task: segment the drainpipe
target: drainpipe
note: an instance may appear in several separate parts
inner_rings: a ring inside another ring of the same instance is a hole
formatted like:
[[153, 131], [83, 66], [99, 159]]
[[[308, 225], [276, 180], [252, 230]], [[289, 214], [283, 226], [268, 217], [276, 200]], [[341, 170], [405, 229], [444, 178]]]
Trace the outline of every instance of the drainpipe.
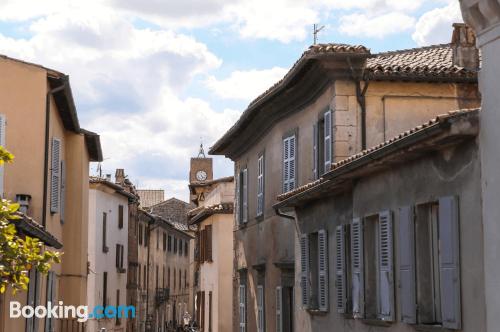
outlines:
[[361, 109], [361, 150], [365, 150], [367, 148], [366, 141], [366, 100], [365, 96], [369, 83], [368, 79], [364, 81], [365, 83], [362, 89], [361, 86], [361, 82], [360, 80], [353, 77], [355, 79], [356, 89], [356, 97]]
[[65, 77], [62, 85], [54, 89], [48, 91], [46, 95], [46, 101], [45, 132], [45, 139], [44, 156], [43, 193], [42, 221], [42, 224], [45, 228], [46, 224], [47, 205], [48, 195], [48, 173], [49, 167], [48, 163], [49, 155], [49, 147], [50, 125], [50, 106], [51, 96], [56, 93], [66, 88], [67, 80]]

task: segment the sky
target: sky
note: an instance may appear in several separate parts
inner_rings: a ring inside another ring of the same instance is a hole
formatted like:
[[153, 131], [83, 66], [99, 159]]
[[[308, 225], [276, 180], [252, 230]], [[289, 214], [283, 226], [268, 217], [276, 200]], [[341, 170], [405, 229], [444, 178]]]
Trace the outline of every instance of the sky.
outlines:
[[[173, 196], [188, 201], [189, 159], [197, 154], [201, 140], [207, 149], [231, 127], [252, 100], [285, 75], [289, 68], [312, 43], [312, 27], [315, 22], [325, 27], [318, 35], [318, 43], [363, 44], [371, 49], [372, 53], [449, 42], [451, 38], [451, 23], [462, 21], [458, 0], [182, 0], [0, 0], [0, 54], [43, 65], [69, 74], [81, 126], [100, 134], [104, 157], [102, 172], [113, 174], [116, 168], [123, 168], [130, 179], [141, 189], [165, 189], [166, 199]], [[214, 157], [215, 178], [233, 174], [232, 162], [222, 157]], [[97, 174], [97, 164], [91, 164], [91, 175]]]

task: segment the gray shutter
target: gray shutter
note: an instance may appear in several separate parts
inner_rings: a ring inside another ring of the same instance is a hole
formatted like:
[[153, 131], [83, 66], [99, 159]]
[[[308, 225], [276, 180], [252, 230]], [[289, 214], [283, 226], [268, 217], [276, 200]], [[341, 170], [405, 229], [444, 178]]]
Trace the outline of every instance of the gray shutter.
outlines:
[[340, 225], [336, 227], [335, 234], [336, 243], [335, 244], [336, 248], [335, 255], [335, 276], [336, 298], [337, 312], [342, 313], [346, 313], [346, 288], [345, 253], [345, 242], [344, 225]]
[[318, 295], [319, 311], [328, 311], [329, 303], [328, 263], [328, 235], [326, 230], [318, 230], [318, 278], [319, 276], [318, 285]]
[[66, 169], [65, 162], [61, 160], [61, 177], [60, 198], [60, 222], [64, 224], [65, 218], [65, 198], [66, 178]]
[[245, 224], [248, 220], [248, 172], [246, 167], [244, 170], [243, 168], [243, 182], [242, 191], [243, 189], [242, 198], [243, 198], [242, 207], [243, 211], [242, 212], [242, 220]]
[[364, 318], [364, 271], [363, 258], [364, 254], [363, 250], [363, 223], [361, 218], [354, 218], [351, 227], [351, 242], [352, 264], [352, 294], [353, 316], [356, 318]]
[[386, 321], [394, 321], [394, 293], [393, 270], [393, 246], [392, 215], [391, 211], [383, 211], [379, 213], [379, 260], [379, 290], [378, 313], [379, 319]]
[[310, 291], [309, 268], [309, 239], [307, 234], [302, 234], [300, 238], [300, 262], [301, 266], [300, 283], [302, 299], [302, 307], [305, 309], [309, 308], [310, 300]]
[[416, 276], [415, 263], [415, 243], [414, 212], [413, 207], [401, 207], [399, 210], [399, 235], [398, 239], [399, 249], [399, 280], [401, 321], [410, 324], [416, 324], [416, 289], [415, 280]]
[[282, 296], [282, 288], [283, 287], [280, 286], [276, 287], [276, 331], [278, 332], [282, 332], [283, 330], [283, 323]]
[[[6, 142], [5, 141], [6, 121], [6, 117], [4, 114], [0, 114], [0, 146], [5, 147]], [[4, 165], [0, 165], [0, 198], [4, 198]]]
[[319, 178], [318, 165], [319, 156], [318, 151], [318, 125], [314, 123], [313, 128], [313, 176], [314, 180], [318, 179]]
[[289, 164], [289, 172], [290, 176], [289, 183], [289, 190], [293, 190], [296, 186], [296, 139], [295, 135], [294, 135], [290, 137], [290, 150], [289, 159], [290, 157]]
[[441, 302], [442, 319], [444, 327], [452, 329], [461, 329], [461, 308], [459, 246], [459, 216], [458, 201], [456, 197], [443, 197], [439, 199], [439, 208], [440, 268]]
[[[47, 284], [46, 301], [48, 302], [50, 301], [54, 306], [55, 292], [55, 272], [51, 271], [49, 271], [47, 275]], [[44, 331], [47, 332], [55, 332], [53, 318], [46, 317], [45, 320], [45, 327]]]
[[332, 114], [330, 110], [324, 114], [324, 154], [325, 164], [324, 171], [325, 173], [329, 171], [331, 167], [332, 159], [332, 117], [331, 119]]
[[257, 318], [258, 322], [257, 326], [258, 330], [258, 332], [264, 332], [264, 290], [262, 285], [258, 285], [257, 288], [257, 306], [258, 316]]
[[283, 140], [283, 193], [285, 193], [289, 191], [289, 185], [290, 173], [289, 166], [290, 142], [289, 138], [287, 138]]
[[241, 224], [242, 223], [241, 212], [241, 189], [240, 187], [242, 182], [241, 179], [241, 171], [238, 170], [236, 173], [236, 184], [235, 182], [236, 191], [235, 204], [236, 204], [235, 208], [236, 214], [236, 218], [237, 224]]
[[260, 155], [258, 159], [258, 179], [257, 183], [258, 187], [257, 196], [257, 215], [259, 216], [263, 214], [264, 202], [264, 167], [265, 169], [264, 160], [264, 155]]
[[239, 327], [240, 327], [239, 331], [241, 332], [245, 332], [246, 330], [246, 289], [245, 285], [240, 284], [239, 289]]
[[61, 141], [57, 138], [52, 138], [51, 167], [51, 196], [50, 209], [51, 213], [55, 213], [59, 212], [60, 202], [60, 157]]

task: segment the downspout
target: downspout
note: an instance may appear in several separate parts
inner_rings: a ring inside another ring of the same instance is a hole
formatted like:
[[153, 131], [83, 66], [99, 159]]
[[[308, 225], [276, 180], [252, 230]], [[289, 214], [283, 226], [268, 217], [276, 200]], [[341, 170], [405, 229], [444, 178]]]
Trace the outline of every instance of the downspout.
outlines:
[[[363, 79], [364, 73], [364, 68], [362, 69], [360, 74], [357, 75], [352, 65], [350, 57], [347, 57], [347, 62], [350, 68], [351, 74], [356, 86], [356, 98], [359, 105], [361, 109], [361, 150], [365, 150], [367, 148], [366, 139], [366, 101], [365, 96], [369, 83], [369, 79]], [[361, 83], [362, 79], [365, 83], [362, 89], [361, 87]]]
[[48, 173], [49, 167], [48, 163], [49, 149], [50, 123], [50, 99], [53, 94], [63, 90], [66, 87], [67, 81], [65, 78], [62, 85], [54, 89], [48, 91], [46, 95], [46, 100], [45, 131], [44, 161], [43, 190], [43, 196], [42, 219], [42, 224], [45, 228], [46, 224], [47, 205], [48, 195]]

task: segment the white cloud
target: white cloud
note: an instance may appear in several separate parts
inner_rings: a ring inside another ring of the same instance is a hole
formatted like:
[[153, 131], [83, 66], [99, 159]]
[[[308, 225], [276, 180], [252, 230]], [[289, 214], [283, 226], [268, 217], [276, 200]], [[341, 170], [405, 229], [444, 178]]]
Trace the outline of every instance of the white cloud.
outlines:
[[288, 70], [286, 68], [274, 67], [273, 68], [264, 70], [234, 71], [226, 78], [218, 81], [214, 76], [210, 76], [206, 81], [207, 87], [220, 97], [226, 99], [238, 99], [247, 101], [251, 101], [278, 81], [284, 77]]
[[412, 36], [413, 40], [419, 45], [424, 45], [442, 43], [449, 43], [451, 39], [452, 29], [452, 23], [463, 21], [461, 14], [459, 2], [457, 1], [449, 1], [448, 5], [444, 7], [434, 9], [422, 15], [417, 22], [415, 31]]
[[412, 29], [415, 24], [415, 19], [412, 17], [402, 13], [396, 12], [389, 13], [376, 16], [371, 16], [364, 14], [352, 14], [341, 17], [339, 30], [340, 32], [349, 36], [364, 37], [382, 38], [392, 34], [400, 33]]

